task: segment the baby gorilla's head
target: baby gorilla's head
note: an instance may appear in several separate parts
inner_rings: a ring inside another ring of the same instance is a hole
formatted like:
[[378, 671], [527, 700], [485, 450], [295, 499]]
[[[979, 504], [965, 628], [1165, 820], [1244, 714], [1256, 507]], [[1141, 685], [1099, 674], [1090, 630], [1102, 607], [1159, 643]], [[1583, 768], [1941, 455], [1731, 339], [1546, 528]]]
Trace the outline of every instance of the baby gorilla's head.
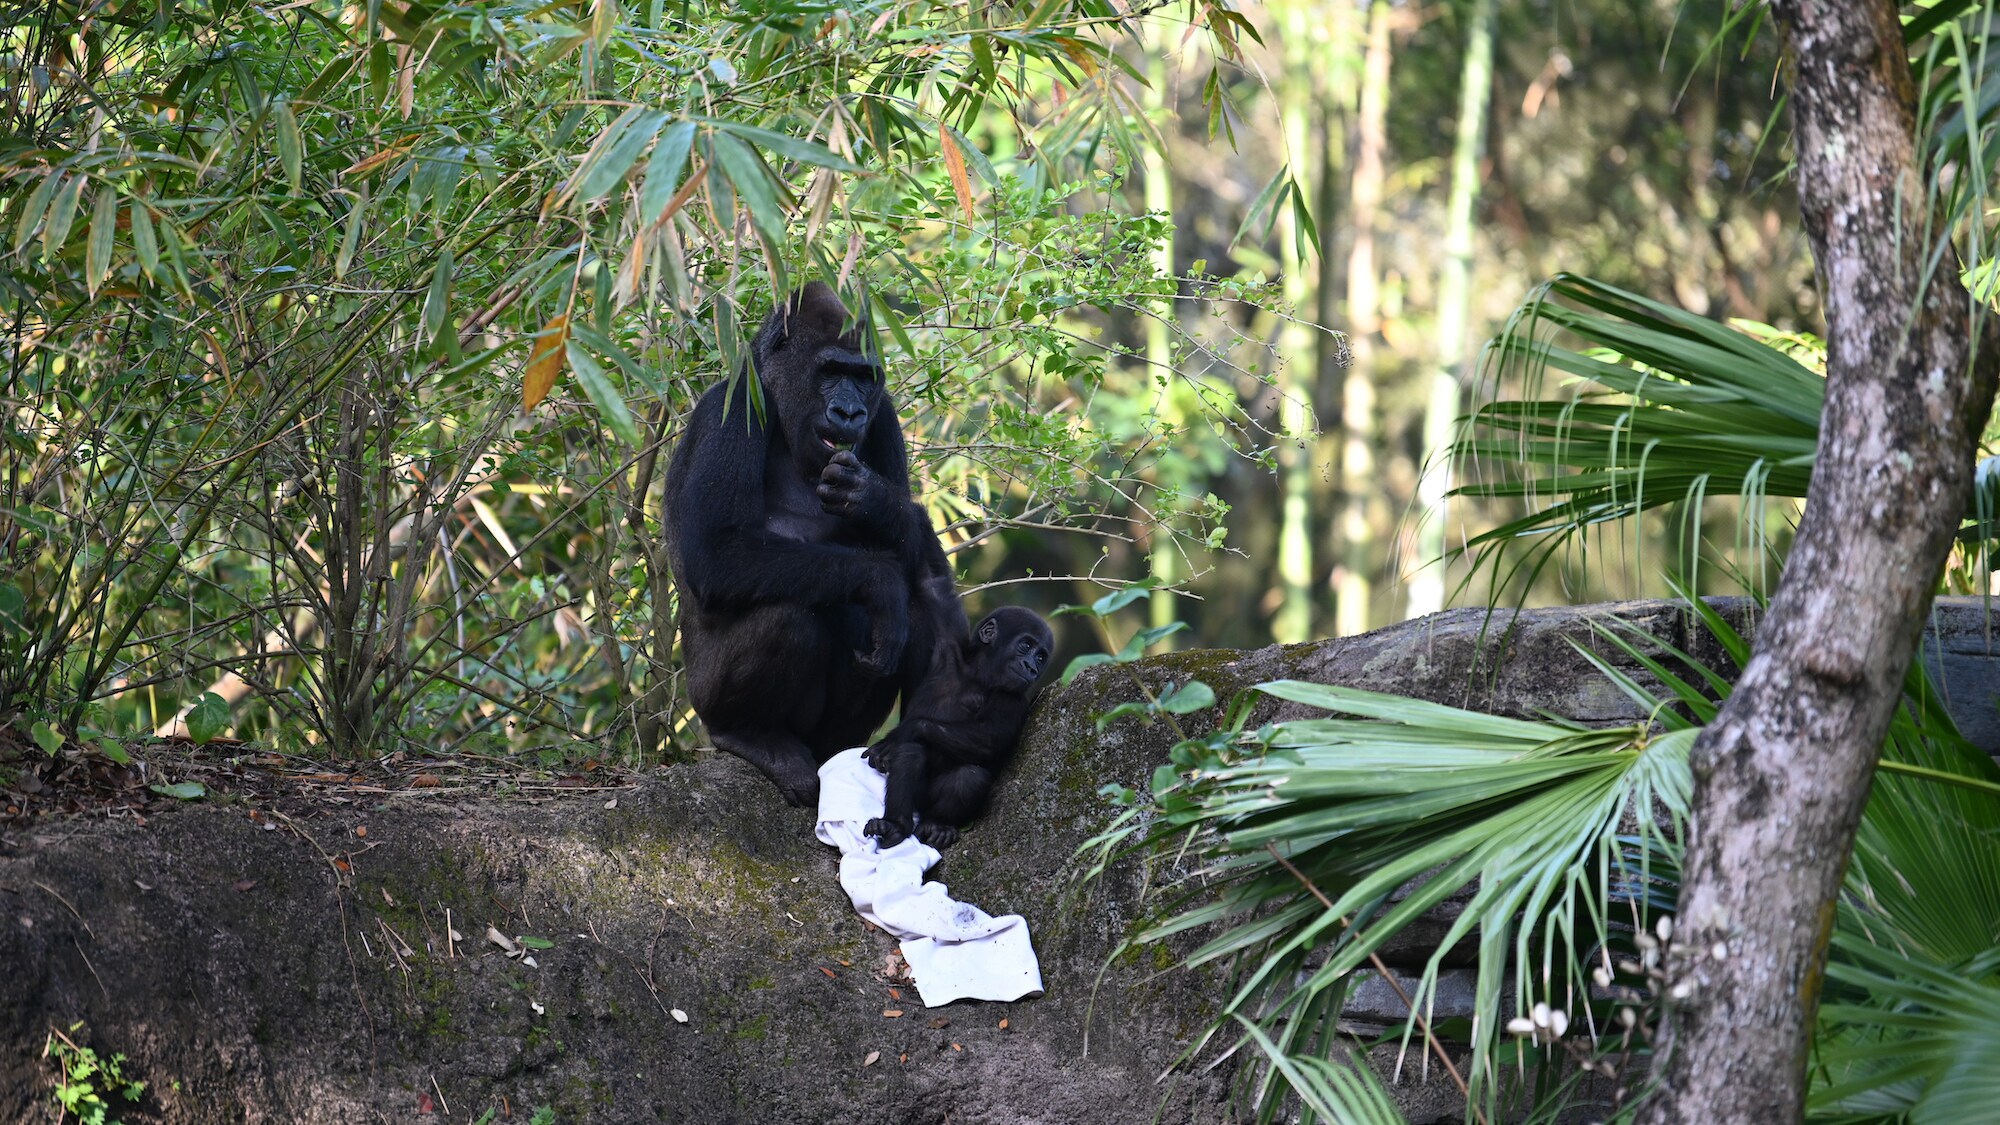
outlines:
[[1039, 615], [1025, 608], [1009, 606], [995, 610], [978, 623], [972, 635], [973, 666], [980, 681], [991, 688], [1026, 694], [1034, 689], [1046, 667], [1053, 648], [1054, 639], [1050, 627]]

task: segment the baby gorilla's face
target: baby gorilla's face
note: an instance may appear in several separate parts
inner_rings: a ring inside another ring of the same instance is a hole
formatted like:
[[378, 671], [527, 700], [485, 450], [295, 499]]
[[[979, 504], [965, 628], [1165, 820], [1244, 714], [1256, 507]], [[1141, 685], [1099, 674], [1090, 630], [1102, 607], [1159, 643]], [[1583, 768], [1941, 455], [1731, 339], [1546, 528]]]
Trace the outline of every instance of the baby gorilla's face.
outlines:
[[1032, 691], [1046, 668], [1053, 646], [1053, 634], [1046, 622], [1034, 612], [1018, 607], [1003, 607], [985, 617], [974, 630], [974, 638], [979, 650], [978, 668], [981, 680], [993, 688], [1023, 695]]

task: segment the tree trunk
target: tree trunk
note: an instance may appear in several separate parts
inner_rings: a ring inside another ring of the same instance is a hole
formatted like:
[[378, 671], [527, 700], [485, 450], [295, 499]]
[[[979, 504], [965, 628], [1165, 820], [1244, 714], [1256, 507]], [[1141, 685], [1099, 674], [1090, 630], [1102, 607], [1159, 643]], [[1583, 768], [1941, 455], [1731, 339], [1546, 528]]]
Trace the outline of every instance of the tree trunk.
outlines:
[[[1316, 351], [1310, 328], [1298, 318], [1309, 315], [1315, 282], [1295, 211], [1305, 205], [1301, 202], [1285, 210], [1278, 226], [1287, 310], [1293, 315], [1280, 332], [1278, 384], [1282, 510], [1278, 549], [1278, 574], [1281, 598], [1271, 624], [1272, 639], [1281, 643], [1300, 643], [1312, 637], [1314, 588], [1311, 513], [1316, 429], [1312, 400], [1317, 380]], [[1295, 2], [1288, 7], [1284, 37], [1285, 65], [1279, 88], [1290, 175], [1302, 190], [1307, 184], [1305, 169], [1313, 101], [1306, 5]]]
[[[1164, 33], [1148, 52], [1146, 107], [1165, 136], [1177, 136], [1166, 58], [1169, 44]], [[1147, 535], [1151, 574], [1165, 585], [1179, 581], [1178, 550], [1169, 520], [1171, 514], [1163, 508], [1155, 512], [1156, 522]], [[1147, 380], [1173, 374], [1174, 361], [1169, 325], [1178, 315], [1177, 300], [1146, 322]], [[1173, 216], [1171, 171], [1164, 153], [1147, 146], [1142, 150], [1146, 210]], [[1179, 618], [1178, 596], [1162, 589], [1151, 596], [1149, 606], [1151, 625], [1162, 627]], [[1174, 277], [1173, 242], [1171, 234], [1153, 250], [1152, 263], [1155, 276]], [[1171, 391], [1161, 397], [1162, 409], [1171, 410]], [[1171, 635], [1161, 643], [1168, 651], [1178, 646]]]
[[1444, 259], [1440, 273], [1437, 321], [1437, 368], [1432, 375], [1423, 428], [1426, 466], [1418, 486], [1416, 570], [1409, 582], [1406, 617], [1414, 617], [1442, 610], [1445, 590], [1444, 558], [1446, 497], [1452, 480], [1448, 450], [1457, 413], [1470, 314], [1470, 277], [1474, 254], [1474, 212], [1480, 189], [1480, 166], [1493, 77], [1493, 0], [1475, 0], [1468, 22], [1448, 204]]
[[1342, 390], [1341, 513], [1338, 526], [1340, 549], [1332, 579], [1336, 611], [1335, 635], [1352, 635], [1369, 629], [1373, 541], [1370, 510], [1379, 491], [1374, 476], [1375, 405], [1374, 384], [1377, 339], [1381, 331], [1378, 269], [1375, 258], [1375, 228], [1385, 187], [1386, 111], [1391, 63], [1391, 8], [1388, 0], [1373, 0], [1370, 9], [1357, 118], [1356, 149], [1350, 188], [1352, 235], [1346, 289], [1350, 359]]
[[1669, 1019], [1660, 1088], [1641, 1112], [1645, 1123], [1772, 1125], [1802, 1120], [1808, 1046], [1838, 893], [1876, 763], [1950, 541], [1969, 497], [1977, 436], [1993, 398], [2000, 333], [1961, 286], [1955, 255], [1931, 256], [1946, 234], [1933, 223], [1914, 134], [1914, 92], [1896, 9], [1888, 0], [1773, 0], [1771, 6], [1790, 52], [1798, 188], [1828, 320], [1828, 386], [1814, 475], [1801, 527], [1755, 652], [1724, 709], [1693, 748], [1695, 790], [1677, 933], [1670, 956]]

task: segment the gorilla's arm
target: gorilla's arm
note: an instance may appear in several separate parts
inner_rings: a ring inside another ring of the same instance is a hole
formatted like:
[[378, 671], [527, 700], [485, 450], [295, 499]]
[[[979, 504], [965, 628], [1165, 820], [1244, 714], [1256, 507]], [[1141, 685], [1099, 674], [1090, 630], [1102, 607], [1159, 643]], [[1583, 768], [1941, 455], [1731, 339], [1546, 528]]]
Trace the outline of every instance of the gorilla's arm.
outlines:
[[720, 385], [702, 396], [676, 451], [668, 478], [675, 486], [666, 499], [679, 577], [698, 604], [720, 608], [744, 608], [773, 603], [832, 605], [861, 602], [876, 611], [903, 615], [901, 561], [890, 554], [790, 539], [769, 531], [765, 508], [766, 428], [750, 417], [741, 388], [726, 415]]

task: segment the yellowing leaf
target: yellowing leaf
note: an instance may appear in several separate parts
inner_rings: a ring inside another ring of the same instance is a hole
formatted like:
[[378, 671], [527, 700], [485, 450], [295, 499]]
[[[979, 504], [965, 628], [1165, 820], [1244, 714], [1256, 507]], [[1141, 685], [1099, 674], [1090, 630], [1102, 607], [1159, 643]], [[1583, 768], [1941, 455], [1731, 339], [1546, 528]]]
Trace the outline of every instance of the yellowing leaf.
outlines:
[[365, 175], [408, 153], [413, 142], [418, 139], [418, 135], [410, 135], [358, 161], [343, 171], [342, 176], [358, 176]]
[[1086, 76], [1094, 76], [1098, 70], [1098, 62], [1083, 42], [1077, 39], [1065, 36], [1056, 38], [1056, 42], [1073, 62], [1085, 72]]
[[548, 322], [536, 337], [524, 375], [523, 386], [524, 411], [531, 411], [546, 397], [563, 368], [568, 337], [568, 315], [558, 315]]
[[968, 222], [976, 221], [976, 216], [965, 159], [953, 137], [950, 127], [940, 124], [940, 143], [942, 152], [955, 194]]

